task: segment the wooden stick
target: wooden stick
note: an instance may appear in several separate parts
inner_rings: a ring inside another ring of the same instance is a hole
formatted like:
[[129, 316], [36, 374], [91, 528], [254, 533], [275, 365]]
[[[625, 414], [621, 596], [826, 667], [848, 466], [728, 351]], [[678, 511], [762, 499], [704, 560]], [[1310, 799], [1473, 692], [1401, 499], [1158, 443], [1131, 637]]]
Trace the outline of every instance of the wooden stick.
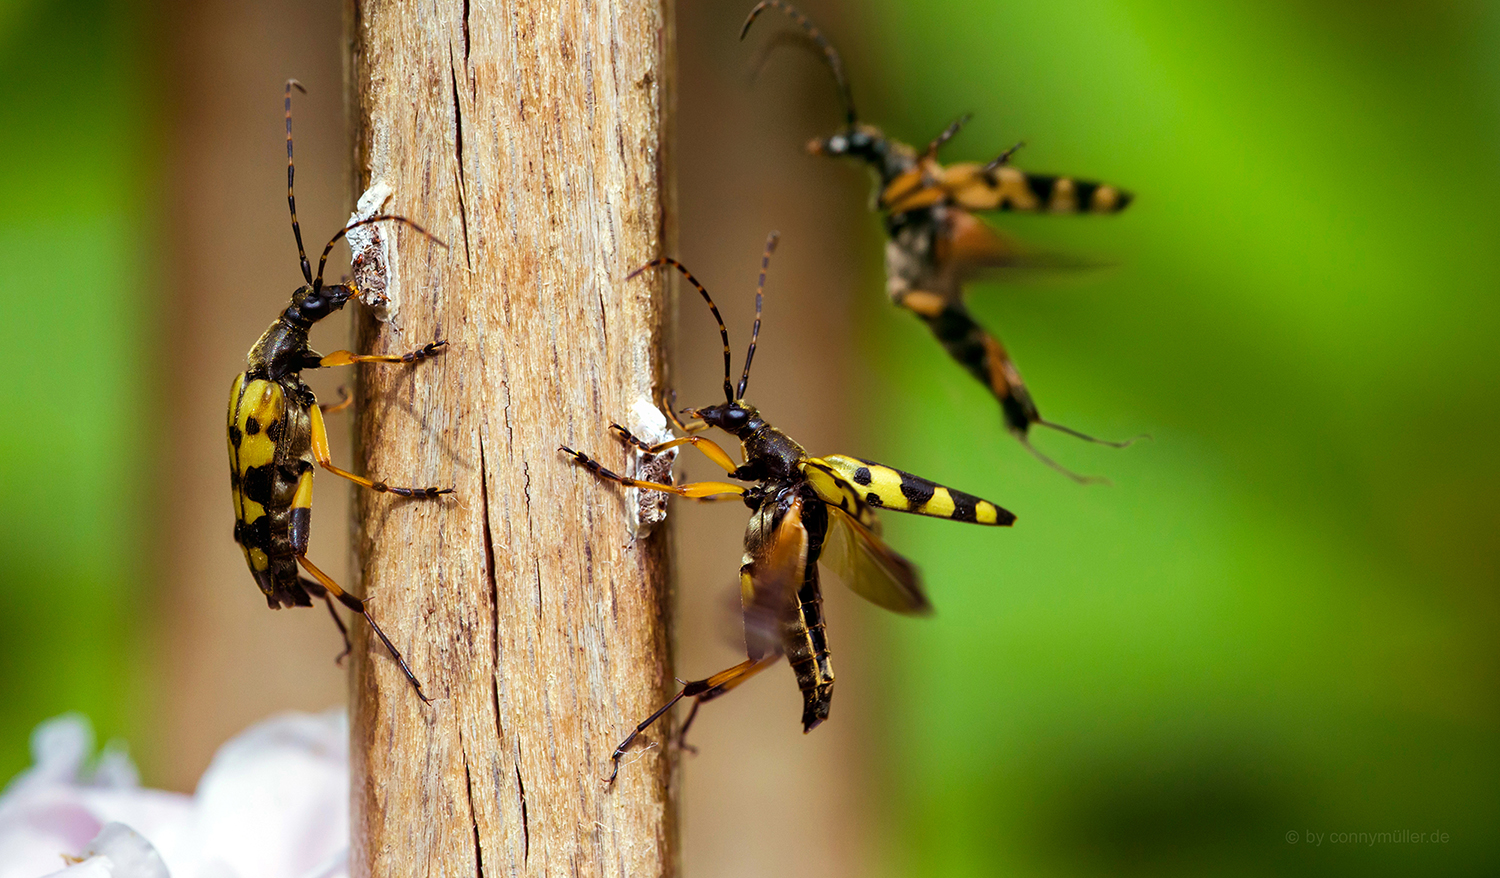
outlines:
[[439, 500], [406, 500], [365, 492], [358, 498], [361, 593], [434, 702], [421, 703], [391, 660], [365, 633], [357, 648], [352, 692], [354, 876], [461, 875], [669, 875], [676, 871], [677, 849], [670, 765], [659, 747], [629, 761], [615, 787], [605, 788], [610, 753], [629, 728], [669, 695], [666, 544], [661, 534], [630, 543], [622, 494], [573, 464], [558, 446], [586, 449], [619, 466], [627, 453], [607, 428], [661, 388], [667, 299], [662, 275], [622, 281], [627, 272], [667, 248], [666, 75], [670, 67], [670, 0], [511, 0], [507, 2], [355, 0], [352, 19], [354, 128], [359, 191], [384, 182], [394, 193], [378, 210], [409, 216], [448, 242], [446, 251], [406, 228], [387, 225], [379, 234], [394, 245], [386, 287], [397, 326], [364, 323], [360, 352], [401, 352], [441, 337], [450, 343], [444, 355], [416, 365], [361, 365], [358, 471], [395, 482], [452, 485], [457, 493]]

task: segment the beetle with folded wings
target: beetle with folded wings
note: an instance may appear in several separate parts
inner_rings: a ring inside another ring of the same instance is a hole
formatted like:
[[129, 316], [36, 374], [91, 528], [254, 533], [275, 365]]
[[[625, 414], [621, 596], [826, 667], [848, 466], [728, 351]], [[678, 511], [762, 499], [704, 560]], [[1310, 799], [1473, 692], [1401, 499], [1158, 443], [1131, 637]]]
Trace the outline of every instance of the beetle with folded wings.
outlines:
[[[660, 266], [673, 266], [697, 289], [717, 320], [724, 348], [724, 402], [686, 412], [688, 424], [671, 415], [684, 436], [654, 446], [643, 443], [617, 424], [610, 427], [617, 436], [651, 454], [691, 444], [743, 484], [707, 481], [677, 485], [638, 480], [616, 474], [585, 453], [565, 447], [561, 449], [598, 476], [628, 486], [700, 499], [739, 496], [752, 511], [745, 537], [740, 583], [748, 659], [705, 679], [687, 682], [668, 703], [639, 724], [613, 753], [614, 779], [621, 757], [632, 742], [683, 697], [694, 697], [694, 705], [678, 736], [684, 735], [700, 705], [733, 689], [783, 656], [790, 662], [803, 695], [803, 731], [809, 731], [829, 716], [834, 678], [823, 620], [818, 561], [828, 564], [851, 589], [876, 604], [899, 613], [921, 614], [931, 610], [915, 567], [880, 540], [876, 510], [885, 509], [993, 526], [1011, 526], [1016, 516], [989, 501], [883, 465], [845, 455], [810, 456], [801, 445], [770, 424], [744, 399], [758, 335], [765, 273], [777, 236], [768, 238], [757, 291], [754, 331], [738, 386], [731, 384], [731, 357], [727, 329], [707, 290], [676, 260], [658, 257], [629, 276]], [[740, 440], [743, 462], [737, 465], [722, 447], [697, 433], [716, 426]]]

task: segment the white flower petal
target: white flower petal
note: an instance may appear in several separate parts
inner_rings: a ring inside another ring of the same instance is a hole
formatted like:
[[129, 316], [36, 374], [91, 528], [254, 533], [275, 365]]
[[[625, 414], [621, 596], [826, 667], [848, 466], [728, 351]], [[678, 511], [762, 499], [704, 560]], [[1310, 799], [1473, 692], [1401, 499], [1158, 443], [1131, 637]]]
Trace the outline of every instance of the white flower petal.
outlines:
[[111, 859], [104, 856], [97, 856], [69, 866], [60, 871], [50, 873], [44, 878], [124, 878], [123, 873], [117, 872]]
[[[89, 771], [94, 736], [86, 720], [73, 714], [42, 723], [33, 735], [34, 767], [19, 775], [0, 796], [0, 878], [33, 878], [56, 875], [78, 878], [347, 878], [349, 825], [348, 723], [342, 710], [317, 715], [285, 714], [260, 723], [223, 745], [193, 796], [139, 788], [134, 766], [121, 747], [108, 747]], [[64, 854], [86, 856], [85, 860], [62, 869]]]
[[329, 861], [346, 863], [349, 832], [348, 726], [342, 709], [318, 715], [284, 714], [253, 727], [223, 746], [201, 780], [196, 795], [198, 809], [196, 839], [204, 851], [234, 867], [241, 878], [296, 878], [311, 874], [326, 875]]
[[157, 851], [145, 838], [130, 827], [121, 823], [110, 823], [105, 825], [83, 851], [84, 861], [53, 874], [70, 878], [91, 878], [96, 875], [112, 878], [172, 878]]

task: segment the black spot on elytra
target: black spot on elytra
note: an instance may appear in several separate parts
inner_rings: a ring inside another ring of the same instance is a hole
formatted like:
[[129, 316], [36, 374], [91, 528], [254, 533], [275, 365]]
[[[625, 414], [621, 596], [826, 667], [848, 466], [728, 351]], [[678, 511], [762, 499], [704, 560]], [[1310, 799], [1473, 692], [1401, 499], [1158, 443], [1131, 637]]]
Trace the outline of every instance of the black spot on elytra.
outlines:
[[858, 485], [867, 486], [871, 483], [871, 472], [868, 467], [862, 466], [857, 468], [853, 475], [853, 479]]
[[934, 484], [913, 476], [902, 473], [901, 492], [914, 507], [922, 507], [934, 496]]
[[235, 538], [243, 546], [267, 550], [271, 548], [270, 516], [264, 515], [251, 523], [237, 522], [235, 530]]
[[1097, 209], [1094, 203], [1095, 194], [1100, 185], [1096, 183], [1081, 181], [1075, 181], [1076, 209], [1080, 211], [1091, 211]]
[[1032, 193], [1044, 206], [1050, 203], [1052, 193], [1059, 178], [1053, 175], [1027, 174], [1026, 181], [1028, 187]]
[[872, 492], [868, 492], [865, 498], [867, 505], [874, 507], [883, 507], [883, 501], [877, 493]]
[[244, 496], [248, 499], [264, 506], [270, 504], [276, 475], [276, 470], [274, 464], [246, 468], [242, 480]]
[[951, 516], [953, 520], [964, 522], [976, 522], [977, 497], [956, 491], [950, 490], [954, 505], [954, 510]]
[[274, 443], [280, 443], [284, 425], [284, 421], [278, 419], [270, 421], [265, 427], [265, 431], [268, 438]]
[[229, 429], [229, 439], [232, 446], [239, 448], [242, 441], [242, 434], [237, 425], [230, 424]]
[[249, 435], [257, 435], [260, 431], [260, 422], [253, 416], [247, 418], [245, 429], [245, 433]]

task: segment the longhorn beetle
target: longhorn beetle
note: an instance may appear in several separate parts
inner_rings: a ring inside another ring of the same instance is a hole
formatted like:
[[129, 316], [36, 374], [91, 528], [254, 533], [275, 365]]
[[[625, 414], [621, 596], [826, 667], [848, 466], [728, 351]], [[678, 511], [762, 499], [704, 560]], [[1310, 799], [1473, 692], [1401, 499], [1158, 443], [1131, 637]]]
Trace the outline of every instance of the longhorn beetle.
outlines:
[[[360, 292], [353, 284], [323, 285], [323, 274], [331, 249], [351, 229], [385, 220], [403, 223], [443, 247], [447, 245], [407, 218], [383, 214], [351, 223], [339, 231], [324, 248], [314, 277], [304, 250], [294, 200], [291, 119], [292, 87], [305, 92], [299, 82], [288, 80], [285, 97], [288, 201], [305, 284], [294, 292], [287, 307], [249, 351], [247, 370], [234, 380], [229, 401], [227, 426], [232, 498], [235, 516], [234, 537], [270, 607], [311, 606], [311, 597], [323, 598], [349, 649], [348, 631], [334, 608], [332, 598], [364, 617], [423, 702], [430, 701], [399, 651], [372, 618], [364, 601], [350, 594], [305, 558], [309, 538], [314, 464], [368, 489], [430, 500], [452, 489], [398, 487], [350, 473], [332, 464], [322, 412], [346, 406], [347, 402], [322, 407], [300, 376], [301, 370], [361, 363], [414, 363], [440, 354], [446, 342], [440, 340], [403, 355], [359, 355], [341, 350], [324, 357], [308, 347], [308, 332], [313, 324], [339, 310]], [[299, 575], [299, 564], [311, 578]]]
[[[723, 344], [725, 402], [684, 412], [692, 422], [685, 424], [671, 412], [674, 423], [685, 436], [655, 445], [646, 444], [615, 423], [610, 428], [618, 437], [652, 454], [691, 444], [743, 485], [712, 481], [676, 485], [633, 479], [614, 473], [583, 452], [560, 448], [599, 477], [628, 486], [698, 499], [738, 496], [752, 512], [744, 540], [745, 550], [740, 571], [747, 660], [702, 680], [687, 682], [669, 702], [638, 725], [613, 752], [612, 783], [627, 747], [681, 698], [694, 697], [694, 705], [678, 736], [684, 736], [700, 705], [729, 691], [785, 655], [794, 670], [804, 701], [802, 720], [806, 733], [828, 717], [834, 679], [823, 621], [817, 561], [826, 561], [852, 590], [878, 605], [903, 614], [922, 614], [931, 610], [915, 567], [880, 540], [876, 510], [882, 508], [986, 525], [1010, 526], [1016, 516], [989, 501], [886, 466], [846, 455], [809, 456], [802, 446], [767, 422], [744, 397], [758, 338], [766, 270], [778, 236], [767, 239], [756, 295], [756, 312], [750, 345], [737, 387], [731, 383], [731, 352], [726, 326], [707, 290], [678, 260], [658, 257], [627, 276], [627, 280], [655, 267], [669, 266], [680, 272], [702, 296], [717, 322]], [[715, 426], [740, 440], [743, 463], [737, 464], [717, 443], [696, 434]]]
[[973, 319], [963, 300], [962, 283], [984, 269], [1053, 267], [1081, 263], [1030, 249], [988, 227], [971, 212], [985, 210], [1066, 213], [1114, 213], [1126, 208], [1133, 196], [1112, 185], [1020, 171], [1007, 164], [1020, 143], [985, 164], [963, 163], [944, 167], [936, 159], [939, 148], [958, 133], [968, 115], [953, 123], [921, 152], [859, 121], [840, 57], [834, 47], [801, 11], [782, 0], [762, 0], [751, 10], [741, 29], [742, 41], [760, 12], [772, 6], [790, 17], [822, 51], [838, 87], [845, 114], [845, 126], [832, 136], [811, 140], [806, 149], [816, 155], [856, 157], [869, 165], [878, 182], [875, 207], [881, 211], [889, 239], [886, 248], [887, 293], [895, 304], [920, 317], [952, 357], [997, 398], [1008, 430], [1039, 460], [1081, 483], [1103, 480], [1072, 473], [1032, 446], [1028, 433], [1032, 424], [1048, 427], [1087, 441], [1119, 448], [1133, 443], [1103, 440], [1042, 418], [1005, 346]]

